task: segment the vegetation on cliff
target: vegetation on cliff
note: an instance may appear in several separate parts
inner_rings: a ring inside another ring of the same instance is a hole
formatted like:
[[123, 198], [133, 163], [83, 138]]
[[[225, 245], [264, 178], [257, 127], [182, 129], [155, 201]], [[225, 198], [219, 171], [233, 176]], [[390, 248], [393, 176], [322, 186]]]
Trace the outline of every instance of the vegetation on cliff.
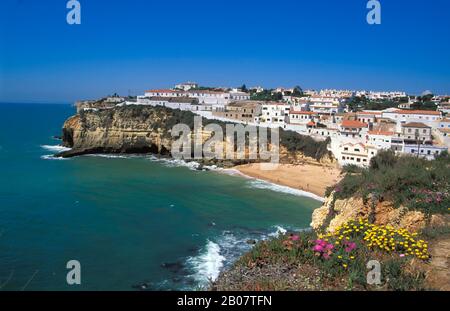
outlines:
[[[430, 259], [426, 242], [414, 234], [402, 229], [395, 229], [389, 226], [376, 226], [363, 219], [346, 223], [334, 233], [323, 234], [312, 231], [305, 231], [298, 233], [292, 233], [259, 243], [239, 260], [231, 270], [222, 274], [214, 285], [212, 289], [225, 290], [420, 290], [425, 289], [425, 274], [420, 265]], [[373, 273], [379, 264], [379, 278]]]
[[338, 184], [328, 189], [327, 195], [334, 191], [335, 199], [346, 199], [351, 197], [360, 196], [366, 201], [370, 198], [375, 198], [379, 201], [392, 201], [397, 208], [402, 205], [411, 210], [419, 210], [429, 217], [433, 214], [440, 213], [448, 213], [450, 205], [450, 157], [446, 152], [433, 161], [428, 161], [424, 159], [410, 156], [399, 156], [390, 151], [383, 151], [371, 160], [370, 167], [365, 169], [352, 166], [345, 167], [343, 171], [345, 175]]
[[[327, 199], [322, 207], [313, 212], [313, 230], [287, 234], [274, 239], [261, 242], [239, 260], [231, 270], [223, 273], [212, 288], [223, 290], [397, 290], [449, 289], [448, 264], [450, 234], [449, 223], [450, 160], [447, 153], [433, 161], [412, 157], [400, 157], [386, 150], [371, 160], [370, 167], [365, 169], [352, 166], [344, 168], [344, 177], [338, 184], [328, 189]], [[371, 260], [376, 260], [381, 270], [380, 283], [367, 281], [373, 266]]]

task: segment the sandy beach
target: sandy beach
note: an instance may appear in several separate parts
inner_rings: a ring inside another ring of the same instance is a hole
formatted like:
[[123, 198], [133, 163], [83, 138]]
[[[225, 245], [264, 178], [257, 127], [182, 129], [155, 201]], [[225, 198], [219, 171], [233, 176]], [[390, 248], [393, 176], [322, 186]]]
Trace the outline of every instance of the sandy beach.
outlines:
[[256, 163], [237, 166], [235, 168], [245, 175], [281, 185], [313, 193], [319, 196], [323, 197], [327, 187], [333, 185], [340, 180], [340, 172], [339, 168], [309, 164], [296, 165], [288, 164], [279, 164], [276, 170], [260, 170], [260, 164]]

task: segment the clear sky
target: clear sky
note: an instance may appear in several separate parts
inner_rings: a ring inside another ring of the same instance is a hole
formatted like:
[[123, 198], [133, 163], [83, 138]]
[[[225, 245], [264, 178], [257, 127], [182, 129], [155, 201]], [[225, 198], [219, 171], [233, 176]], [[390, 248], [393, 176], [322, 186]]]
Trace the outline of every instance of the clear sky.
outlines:
[[141, 0], [114, 1], [98, 0], [81, 0], [81, 25], [67, 25], [66, 20], [66, 0], [0, 0], [0, 102], [69, 102], [79, 99], [88, 99], [114, 93], [137, 95], [150, 88], [169, 87], [178, 82], [195, 81], [203, 85], [232, 86], [242, 85], [271, 87], [299, 85], [304, 88], [334, 88], [388, 90], [403, 90], [415, 94], [429, 89], [436, 93], [450, 93], [450, 0], [382, 0], [382, 25], [367, 25], [367, 0], [274, 0], [270, 1], [220, 0], [165, 1]]

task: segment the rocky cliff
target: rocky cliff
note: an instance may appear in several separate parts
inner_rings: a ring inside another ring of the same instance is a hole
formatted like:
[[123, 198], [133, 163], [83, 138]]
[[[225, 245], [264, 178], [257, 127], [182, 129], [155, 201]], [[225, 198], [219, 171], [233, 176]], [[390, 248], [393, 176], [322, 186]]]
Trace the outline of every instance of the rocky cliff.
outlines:
[[[321, 230], [332, 233], [340, 226], [346, 223], [350, 220], [355, 220], [360, 218], [369, 219], [376, 225], [389, 225], [395, 228], [405, 228], [412, 232], [416, 232], [424, 228], [427, 224], [427, 220], [423, 212], [411, 210], [403, 206], [396, 208], [392, 202], [386, 201], [369, 200], [366, 203], [362, 198], [357, 196], [346, 199], [335, 199], [333, 192], [326, 199], [323, 206], [313, 211], [311, 227], [316, 230]], [[443, 216], [439, 215], [431, 215], [430, 224], [434, 226], [439, 226], [444, 225], [445, 221]]]
[[[182, 123], [187, 125], [190, 129], [194, 129], [194, 116], [192, 112], [169, 109], [164, 107], [156, 107], [138, 105], [120, 106], [109, 109], [93, 109], [81, 110], [75, 115], [71, 117], [64, 123], [62, 137], [64, 146], [72, 149], [58, 155], [62, 157], [68, 157], [93, 153], [150, 153], [159, 155], [170, 156], [173, 141], [171, 132], [174, 125]], [[305, 161], [313, 161], [325, 163], [329, 163], [334, 161], [332, 157], [327, 150], [327, 142], [317, 142], [310, 138], [296, 133], [280, 130], [280, 158], [281, 162], [298, 163]], [[213, 122], [225, 129], [226, 123], [214, 120], [202, 119], [203, 126]], [[232, 161], [222, 161], [222, 163], [237, 164], [246, 163], [239, 160]], [[203, 131], [203, 141], [210, 137], [211, 133]], [[225, 150], [227, 145], [225, 141]]]
[[176, 117], [167, 109], [153, 109], [121, 107], [117, 107], [113, 109], [107, 109], [95, 111], [82, 111], [66, 120], [63, 127], [63, 145], [73, 149], [69, 151], [61, 153], [60, 156], [67, 157], [92, 153], [151, 153], [165, 155], [169, 154], [172, 140], [165, 124], [176, 122]]

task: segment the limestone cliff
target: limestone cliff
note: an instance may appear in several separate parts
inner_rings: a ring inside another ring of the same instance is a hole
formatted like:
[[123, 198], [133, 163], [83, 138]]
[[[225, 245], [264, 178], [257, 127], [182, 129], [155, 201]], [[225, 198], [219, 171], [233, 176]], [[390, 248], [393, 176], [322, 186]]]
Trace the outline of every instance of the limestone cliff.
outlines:
[[[372, 201], [364, 202], [362, 198], [356, 196], [346, 199], [335, 199], [333, 192], [325, 201], [322, 207], [313, 211], [311, 227], [316, 230], [323, 230], [327, 232], [334, 232], [340, 226], [346, 223], [350, 220], [354, 220], [360, 218], [373, 220], [374, 224], [381, 225], [389, 225], [395, 228], [405, 228], [413, 232], [415, 232], [425, 227], [426, 223], [426, 217], [421, 211], [412, 211], [403, 206], [396, 208], [392, 202], [386, 201]], [[431, 225], [443, 225], [444, 217], [437, 215], [431, 217]]]
[[151, 153], [165, 155], [170, 154], [171, 139], [170, 134], [164, 125], [168, 122], [175, 122], [176, 117], [167, 109], [131, 109], [127, 107], [119, 107], [112, 109], [108, 109], [96, 111], [83, 111], [69, 118], [64, 124], [62, 137], [64, 146], [72, 148], [72, 150], [61, 153], [61, 156], [66, 157], [91, 153]]
[[[186, 124], [190, 129], [194, 129], [194, 116], [192, 112], [169, 109], [164, 107], [156, 107], [137, 105], [129, 105], [127, 106], [118, 106], [108, 109], [95, 109], [79, 110], [78, 114], [71, 117], [64, 123], [62, 136], [64, 146], [72, 148], [70, 151], [64, 152], [58, 156], [67, 157], [92, 153], [148, 153], [171, 156], [172, 141], [171, 128], [176, 124]], [[280, 162], [298, 163], [314, 161], [328, 164], [334, 161], [327, 150], [327, 142], [317, 142], [307, 136], [303, 136], [294, 132], [280, 130]], [[202, 124], [206, 125], [213, 122], [225, 128], [226, 123], [214, 120], [203, 119]], [[221, 161], [221, 163], [238, 164], [247, 163], [239, 160]], [[211, 133], [203, 131], [203, 142], [210, 137]], [[228, 145], [224, 140], [224, 150]]]

